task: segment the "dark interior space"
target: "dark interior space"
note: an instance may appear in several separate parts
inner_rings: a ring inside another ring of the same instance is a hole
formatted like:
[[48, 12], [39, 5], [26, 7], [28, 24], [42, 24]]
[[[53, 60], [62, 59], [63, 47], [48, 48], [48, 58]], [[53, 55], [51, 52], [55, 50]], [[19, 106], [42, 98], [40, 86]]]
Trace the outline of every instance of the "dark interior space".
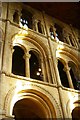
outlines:
[[32, 29], [32, 15], [28, 10], [22, 9], [22, 16], [21, 17], [22, 21], [21, 22], [23, 26], [26, 25], [31, 29]]
[[15, 116], [15, 120], [41, 120], [41, 117], [44, 116], [44, 112], [43, 111], [37, 102], [29, 98], [25, 98], [25, 99], [20, 100], [16, 102], [13, 108], [13, 115]]
[[75, 107], [72, 112], [72, 120], [80, 120], [80, 107]]
[[28, 52], [31, 54], [30, 61], [30, 77], [34, 79], [40, 80], [44, 79], [42, 77], [41, 64], [40, 66], [39, 56], [34, 53], [36, 52], [33, 51]]
[[68, 24], [72, 24], [72, 26], [77, 28], [80, 29], [80, 2], [58, 2], [54, 1], [56, 2], [29, 2], [25, 3], [24, 1], [24, 4], [30, 5], [32, 7], [41, 11], [45, 11], [46, 14], [48, 14], [54, 18], [52, 19], [56, 18], [62, 21], [63, 22], [67, 23]]
[[62, 28], [57, 24], [53, 25], [55, 26], [58, 39], [63, 42], [64, 42], [63, 39], [62, 32]]
[[23, 57], [24, 56], [24, 52], [23, 49], [22, 49], [18, 46], [14, 46], [13, 48], [14, 50], [12, 60], [12, 73], [16, 75], [25, 76], [25, 61]]
[[66, 73], [63, 69], [64, 69], [64, 66], [60, 60], [58, 60], [58, 68], [60, 76], [61, 82], [64, 87], [71, 88], [69, 86], [68, 79]]

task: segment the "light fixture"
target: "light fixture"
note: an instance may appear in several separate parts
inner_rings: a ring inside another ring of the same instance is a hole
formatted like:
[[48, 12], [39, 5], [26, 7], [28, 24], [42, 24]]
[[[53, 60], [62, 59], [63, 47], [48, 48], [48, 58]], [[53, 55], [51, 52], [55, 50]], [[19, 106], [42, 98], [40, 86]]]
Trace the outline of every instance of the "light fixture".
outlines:
[[41, 68], [37, 69], [40, 71], [41, 71]]
[[39, 74], [41, 73], [37, 72], [37, 76], [41, 75]]

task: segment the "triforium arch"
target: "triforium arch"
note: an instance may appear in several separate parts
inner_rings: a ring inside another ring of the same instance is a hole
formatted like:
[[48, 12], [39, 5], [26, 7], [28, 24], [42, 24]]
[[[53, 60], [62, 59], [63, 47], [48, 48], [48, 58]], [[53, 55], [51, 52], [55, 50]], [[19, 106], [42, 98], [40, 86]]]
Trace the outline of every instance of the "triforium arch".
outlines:
[[[34, 104], [36, 108], [37, 106], [38, 108], [36, 111], [35, 109], [33, 113], [36, 112], [38, 117], [41, 118], [45, 118], [43, 117], [48, 118], [62, 118], [62, 113], [60, 107], [54, 97], [52, 97], [52, 96], [49, 92], [45, 91], [42, 87], [38, 88], [38, 86], [35, 86], [39, 89], [37, 90], [34, 89], [35, 85], [32, 89], [25, 89], [18, 91], [15, 95], [11, 95], [14, 94], [15, 88], [15, 87], [10, 91], [9, 92], [8, 96], [6, 96], [5, 104], [4, 108], [5, 110], [6, 116], [12, 116], [13, 114], [13, 116], [17, 113], [14, 113], [14, 110], [16, 110], [16, 105], [20, 105], [19, 103], [22, 103], [26, 101], [27, 102], [26, 104], [24, 105], [24, 104], [20, 104], [25, 106], [25, 105], [28, 105], [28, 107], [31, 107], [29, 104], [33, 105], [32, 108], [34, 108]], [[20, 107], [22, 106], [18, 106]], [[40, 116], [39, 114], [40, 112]]]
[[64, 87], [68, 87], [69, 89], [69, 84], [68, 79], [65, 68], [65, 64], [66, 64], [64, 60], [61, 58], [57, 58], [57, 63], [58, 61], [57, 65], [58, 63], [58, 69], [61, 82]]
[[80, 85], [79, 80], [80, 80], [79, 71], [80, 73], [78, 66], [73, 62], [75, 61], [68, 61], [68, 65], [70, 68], [70, 73], [72, 80], [74, 88], [74, 89], [79, 90], [80, 89]]
[[[73, 52], [73, 51], [68, 52], [70, 51], [66, 49], [64, 51], [64, 49], [61, 51], [59, 53], [57, 49], [57, 51], [59, 55], [59, 56], [56, 57], [59, 58], [61, 62], [62, 62], [64, 66], [64, 70], [66, 73], [69, 85], [68, 87], [70, 87], [70, 88], [79, 90], [80, 88], [79, 89], [79, 84], [78, 80], [79, 82], [80, 76], [79, 71], [80, 65], [77, 58], [79, 56], [76, 56]], [[73, 82], [76, 82], [77, 80], [78, 84], [78, 88], [77, 86], [77, 82], [76, 85], [76, 87]], [[74, 73], [75, 73], [77, 74], [75, 75]], [[74, 80], [75, 77], [76, 80]], [[77, 71], [75, 72], [73, 71]]]
[[[50, 70], [48, 56], [49, 58], [48, 54], [49, 56], [49, 51], [47, 47], [45, 45], [40, 39], [41, 38], [36, 37], [36, 39], [34, 35], [29, 35], [31, 36], [27, 35], [25, 38], [25, 36], [22, 32], [21, 37], [20, 34], [16, 33], [18, 34], [15, 34], [15, 37], [14, 35], [12, 39], [13, 45], [19, 44], [17, 45], [21, 45], [19, 46], [24, 48], [21, 49], [24, 49], [25, 53], [25, 57], [27, 57], [25, 63], [26, 61], [27, 67], [26, 69], [29, 67], [29, 64], [27, 64], [27, 60], [29, 63], [29, 58], [31, 57], [29, 53], [29, 51], [33, 49], [37, 50], [40, 56], [39, 56], [41, 60], [41, 65], [43, 68], [42, 72], [43, 70], [43, 75], [42, 75], [45, 82], [53, 82], [51, 81], [50, 80], [51, 76], [50, 75]], [[30, 71], [29, 73], [30, 70], [27, 71], [27, 69], [26, 72], [26, 77], [30, 77]]]

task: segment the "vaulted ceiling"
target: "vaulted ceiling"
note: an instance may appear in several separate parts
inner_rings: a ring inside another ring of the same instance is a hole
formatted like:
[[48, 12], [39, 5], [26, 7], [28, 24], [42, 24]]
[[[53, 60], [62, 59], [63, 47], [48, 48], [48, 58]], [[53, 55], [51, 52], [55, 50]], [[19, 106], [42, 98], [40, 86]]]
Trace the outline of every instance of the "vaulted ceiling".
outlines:
[[44, 12], [52, 16], [53, 17], [54, 17], [68, 24], [71, 24], [75, 27], [79, 29], [80, 29], [80, 2], [29, 2], [25, 3], [33, 7], [34, 8], [35, 8], [41, 11], [46, 11]]

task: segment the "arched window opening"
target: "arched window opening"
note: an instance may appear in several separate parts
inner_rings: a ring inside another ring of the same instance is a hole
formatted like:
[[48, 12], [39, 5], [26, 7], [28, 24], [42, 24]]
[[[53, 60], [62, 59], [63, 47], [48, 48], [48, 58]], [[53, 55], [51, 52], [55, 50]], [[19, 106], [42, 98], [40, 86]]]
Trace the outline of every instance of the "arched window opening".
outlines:
[[80, 107], [75, 107], [72, 112], [72, 120], [80, 120]]
[[27, 27], [31, 29], [32, 29], [32, 15], [33, 17], [32, 13], [27, 10], [23, 9], [22, 11], [22, 15], [20, 21], [22, 25], [22, 26]]
[[51, 25], [50, 30], [50, 35], [53, 40], [55, 38], [53, 30], [53, 27]]
[[16, 75], [25, 76], [25, 61], [23, 57], [24, 55], [24, 51], [18, 46], [14, 46], [13, 49], [14, 49], [12, 61], [12, 73]]
[[69, 62], [68, 64], [70, 68], [70, 73], [72, 80], [74, 88], [74, 89], [79, 90], [80, 90], [80, 82], [79, 84], [80, 79], [79, 81], [78, 71], [74, 63], [73, 62]]
[[54, 25], [54, 26], [56, 29], [56, 36], [60, 41], [64, 42], [63, 39], [62, 28], [57, 24]]
[[60, 76], [61, 82], [64, 87], [68, 87], [69, 89], [69, 85], [67, 76], [65, 71], [64, 70], [64, 66], [60, 60], [58, 60], [58, 68]]
[[15, 11], [15, 12], [13, 16], [13, 22], [18, 23], [19, 23], [19, 18], [18, 11]]
[[42, 29], [42, 25], [40, 20], [37, 24], [38, 26], [38, 32], [43, 33]]
[[43, 80], [43, 76], [40, 62], [39, 56], [36, 52], [32, 51], [28, 52], [31, 54], [30, 61], [30, 77], [34, 79], [41, 80]]

